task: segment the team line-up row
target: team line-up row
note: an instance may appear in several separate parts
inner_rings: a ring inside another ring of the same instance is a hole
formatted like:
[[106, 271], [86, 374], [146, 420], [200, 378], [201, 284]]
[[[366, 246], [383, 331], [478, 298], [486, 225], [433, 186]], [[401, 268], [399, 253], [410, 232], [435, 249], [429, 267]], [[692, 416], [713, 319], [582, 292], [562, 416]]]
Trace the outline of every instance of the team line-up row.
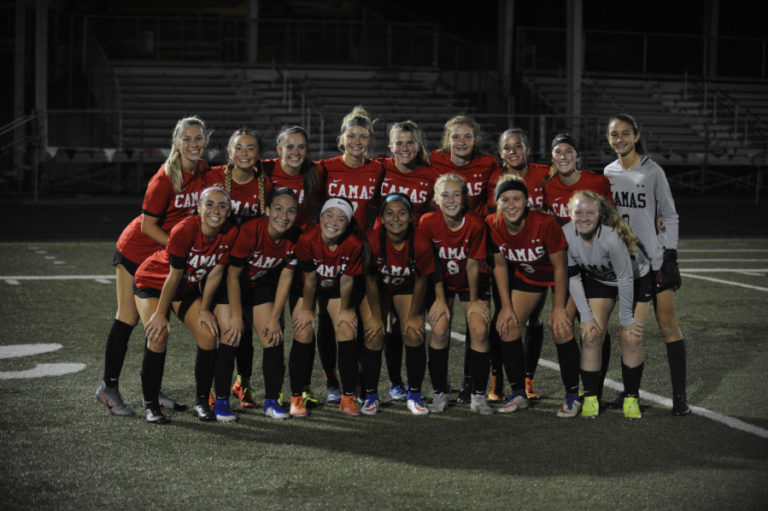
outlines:
[[[121, 233], [115, 251], [117, 314], [107, 337], [104, 374], [95, 398], [115, 415], [132, 415], [118, 388], [130, 333], [141, 318], [147, 335], [140, 376], [146, 421], [167, 423], [162, 407], [182, 408], [161, 391], [172, 310], [196, 340], [194, 416], [205, 421], [235, 422], [229, 399], [233, 392], [243, 408], [256, 407], [252, 390], [254, 330], [261, 341], [265, 415], [277, 419], [306, 416], [318, 400], [309, 386], [316, 351], [320, 356], [329, 401], [348, 416], [380, 412], [379, 381], [384, 357], [389, 378], [388, 395], [417, 415], [445, 412], [449, 394], [448, 356], [454, 300], [458, 297], [467, 327], [463, 382], [457, 400], [483, 416], [525, 409], [538, 395], [532, 383], [544, 337], [542, 314], [548, 293], [552, 295], [551, 327], [564, 387], [564, 398], [557, 417], [598, 417], [610, 352], [609, 318], [618, 300], [623, 392], [615, 402], [631, 420], [642, 417], [638, 397], [643, 370], [642, 335], [651, 304], [666, 345], [671, 377], [674, 415], [687, 415], [685, 341], [676, 320], [674, 294], [681, 284], [677, 263], [678, 217], [663, 169], [648, 156], [640, 128], [631, 116], [619, 113], [607, 122], [606, 139], [618, 157], [599, 174], [581, 168], [577, 140], [566, 132], [552, 138], [550, 166], [529, 162], [530, 148], [526, 132], [513, 128], [499, 135], [499, 159], [477, 151], [479, 126], [469, 117], [457, 116], [446, 122], [442, 147], [428, 154], [421, 129], [412, 121], [397, 122], [389, 129], [390, 158], [372, 159], [373, 123], [363, 107], [355, 107], [342, 121], [338, 140], [339, 156], [315, 162], [307, 154], [308, 134], [299, 126], [285, 127], [277, 137], [278, 159], [261, 160], [262, 140], [253, 130], [236, 130], [228, 140], [228, 164], [210, 167], [202, 158], [210, 132], [198, 116], [179, 120], [173, 132], [170, 155], [148, 184], [140, 213]], [[281, 400], [285, 367], [283, 311], [287, 303], [292, 313], [293, 338], [288, 359], [290, 402]], [[432, 401], [425, 405], [421, 387], [428, 369], [433, 389]], [[573, 326], [577, 316], [581, 341], [577, 342]]]

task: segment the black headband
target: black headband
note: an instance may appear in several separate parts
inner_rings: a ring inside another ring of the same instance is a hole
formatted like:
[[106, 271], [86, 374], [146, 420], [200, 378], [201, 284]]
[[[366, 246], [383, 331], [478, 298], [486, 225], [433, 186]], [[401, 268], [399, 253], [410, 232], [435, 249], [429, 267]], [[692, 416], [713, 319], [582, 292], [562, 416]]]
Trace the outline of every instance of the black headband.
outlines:
[[385, 205], [393, 201], [400, 201], [404, 203], [409, 211], [412, 212], [413, 207], [411, 202], [409, 198], [405, 194], [399, 193], [389, 193], [383, 200], [381, 204], [380, 211], [383, 212]]
[[565, 143], [573, 147], [577, 154], [578, 150], [576, 139], [572, 135], [568, 134], [563, 134], [555, 137], [552, 142], [551, 146], [551, 150], [555, 148], [555, 146], [561, 143]]
[[524, 181], [517, 179], [508, 179], [501, 182], [497, 185], [495, 193], [495, 198], [498, 202], [500, 195], [507, 191], [513, 190], [517, 190], [522, 192], [527, 200], [528, 196], [528, 190], [526, 185]]

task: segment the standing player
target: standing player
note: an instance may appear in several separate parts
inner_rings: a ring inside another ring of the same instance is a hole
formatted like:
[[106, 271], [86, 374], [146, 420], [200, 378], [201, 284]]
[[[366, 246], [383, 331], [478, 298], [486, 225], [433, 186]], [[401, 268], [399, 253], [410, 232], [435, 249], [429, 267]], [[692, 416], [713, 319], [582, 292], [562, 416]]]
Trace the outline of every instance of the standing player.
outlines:
[[[418, 225], [419, 217], [430, 209], [434, 184], [437, 177], [436, 171], [429, 164], [429, 158], [423, 133], [420, 127], [411, 120], [396, 123], [389, 129], [389, 147], [393, 157], [383, 160], [385, 171], [380, 194], [383, 197], [391, 193], [402, 193], [408, 197], [413, 207], [413, 224]], [[395, 401], [405, 400], [406, 394], [401, 375], [403, 343], [399, 328], [395, 323], [388, 326], [384, 348], [390, 380], [389, 397]], [[376, 224], [381, 224], [378, 218]]]
[[[542, 185], [550, 170], [548, 165], [529, 162], [531, 151], [527, 132], [518, 128], [510, 128], [502, 133], [499, 138], [499, 154], [502, 161], [502, 167], [492, 174], [488, 182], [488, 190], [494, 190], [502, 175], [515, 175], [523, 178], [528, 189], [528, 207], [543, 208], [544, 202]], [[546, 301], [546, 293], [541, 296], [541, 301], [532, 313], [525, 330], [526, 378], [526, 394], [529, 399], [537, 399], [541, 396], [534, 388], [534, 378], [543, 344], [544, 328], [541, 313]], [[490, 332], [492, 372], [491, 390], [488, 397], [489, 401], [496, 402], [503, 401], [503, 373], [501, 359], [501, 342], [497, 331], [494, 327]], [[488, 193], [488, 209], [491, 214], [496, 210], [495, 193]], [[492, 287], [494, 303], [498, 309], [499, 298], [496, 292], [496, 287]]]
[[495, 191], [498, 212], [487, 217], [485, 222], [489, 225], [494, 264], [494, 280], [498, 290], [501, 305], [493, 321], [502, 339], [502, 359], [512, 390], [499, 412], [511, 412], [528, 407], [524, 378], [525, 362], [521, 339], [522, 329], [541, 300], [541, 295], [554, 285], [553, 307], [550, 322], [556, 344], [562, 377], [567, 397], [557, 416], [574, 417], [578, 411], [573, 396], [578, 396], [579, 364], [578, 345], [573, 336], [571, 322], [566, 312], [566, 302], [568, 281], [566, 258], [567, 243], [561, 229], [553, 216], [528, 208], [527, 187], [522, 179], [510, 175], [501, 177]]
[[441, 268], [435, 279], [434, 299], [429, 312], [432, 333], [429, 350], [429, 367], [434, 390], [434, 397], [430, 407], [433, 412], [445, 411], [448, 400], [448, 357], [454, 299], [458, 295], [463, 308], [469, 340], [469, 372], [473, 386], [470, 399], [472, 411], [486, 416], [494, 412], [485, 399], [490, 360], [488, 334], [490, 317], [489, 310], [490, 280], [486, 260], [486, 227], [482, 219], [473, 212], [468, 210], [468, 194], [465, 182], [458, 174], [450, 173], [439, 177], [435, 185], [435, 201], [439, 210], [424, 215], [420, 222], [420, 229], [431, 241]]
[[425, 336], [425, 299], [428, 277], [436, 270], [429, 240], [414, 228], [411, 199], [400, 193], [392, 193], [383, 198], [381, 210], [381, 226], [374, 229], [368, 236], [371, 256], [366, 273], [366, 295], [360, 307], [365, 336], [361, 357], [363, 384], [366, 395], [362, 411], [366, 415], [375, 415], [379, 408], [378, 384], [380, 373], [385, 319], [392, 313], [397, 316], [400, 333], [406, 347], [406, 365], [408, 380], [407, 407], [414, 415], [425, 415], [428, 411], [421, 399], [421, 387], [426, 369]]
[[[358, 318], [355, 306], [362, 297], [362, 286], [356, 286], [356, 276], [361, 275], [363, 271], [365, 243], [354, 220], [354, 211], [350, 202], [342, 198], [331, 198], [326, 201], [321, 210], [318, 225], [300, 236], [296, 249], [296, 256], [304, 276], [303, 294], [300, 304], [293, 315], [294, 340], [305, 344], [310, 343], [313, 333], [315, 304], [316, 300], [319, 312], [329, 314], [338, 346], [338, 364], [343, 394], [340, 400], [339, 409], [347, 415], [360, 415], [354, 400], [354, 394], [357, 377], [357, 352], [355, 340], [357, 334]], [[305, 365], [297, 368], [297, 374], [306, 374]], [[305, 364], [307, 360], [297, 360], [298, 365]]]
[[[283, 340], [283, 310], [293, 283], [296, 263], [294, 252], [300, 231], [294, 224], [298, 214], [298, 199], [290, 188], [279, 188], [272, 193], [265, 217], [258, 218], [243, 225], [231, 253], [227, 282], [228, 299], [231, 316], [220, 323], [223, 329], [232, 331], [233, 345], [239, 340], [243, 327], [243, 307], [251, 308], [254, 327], [262, 343], [262, 367], [265, 386], [265, 398], [264, 413], [271, 418], [284, 419], [290, 416], [306, 416], [306, 411], [301, 395], [301, 387], [292, 399], [291, 414], [281, 408], [277, 400], [280, 393], [285, 372]], [[245, 300], [241, 300], [240, 284], [242, 272], [246, 274], [246, 280]], [[217, 389], [217, 398], [223, 398], [218, 393], [225, 389]]]
[[[679, 226], [678, 217], [667, 179], [662, 168], [648, 156], [643, 136], [635, 119], [627, 114], [619, 114], [609, 120], [606, 136], [611, 147], [619, 158], [606, 166], [604, 174], [609, 179], [614, 200], [620, 213], [627, 221], [651, 259], [651, 267], [656, 280], [654, 303], [657, 322], [665, 342], [672, 384], [673, 402], [672, 414], [678, 416], [690, 414], [686, 392], [686, 353], [685, 342], [675, 314], [674, 293], [681, 285], [677, 256]], [[657, 219], [660, 215], [664, 220], [665, 230], [662, 242], [657, 231]]]
[[[266, 199], [271, 195], [272, 183], [257, 166], [260, 155], [261, 141], [259, 134], [255, 130], [239, 129], [232, 133], [227, 145], [229, 161], [226, 165], [212, 167], [205, 177], [206, 185], [222, 184], [232, 199], [232, 214], [236, 223], [240, 225], [249, 220], [264, 215], [266, 207]], [[255, 407], [250, 381], [252, 373], [254, 349], [253, 344], [253, 334], [251, 327], [250, 310], [247, 310], [246, 327], [235, 350], [223, 342], [219, 347], [223, 358], [228, 359], [232, 353], [237, 359], [238, 376], [231, 390], [238, 398], [242, 409]], [[227, 304], [226, 279], [222, 279], [221, 288], [217, 294], [216, 303]], [[223, 399], [220, 388], [217, 394]]]
[[[223, 276], [229, 254], [237, 235], [237, 228], [228, 223], [231, 204], [229, 195], [220, 187], [209, 187], [202, 191], [198, 208], [199, 216], [188, 216], [176, 225], [170, 233], [167, 246], [146, 259], [136, 271], [135, 302], [145, 328], [147, 340], [141, 374], [146, 420], [151, 423], [164, 423], [168, 421], [160, 409], [158, 394], [163, 376], [170, 325], [168, 317], [171, 309], [187, 327], [195, 339], [199, 350], [195, 364], [196, 396], [194, 413], [201, 420], [217, 420], [221, 422], [233, 422], [237, 418], [230, 412], [228, 400], [217, 400], [213, 413], [207, 403], [216, 368], [216, 339], [219, 331], [216, 320], [210, 309], [214, 294]], [[228, 395], [229, 380], [225, 383]]]
[[591, 191], [578, 191], [567, 204], [573, 221], [563, 227], [568, 244], [568, 259], [570, 279], [569, 288], [580, 314], [580, 325], [582, 342], [581, 371], [584, 392], [583, 417], [596, 417], [599, 413], [599, 403], [597, 397], [601, 374], [601, 342], [608, 328], [608, 321], [618, 296], [621, 331], [620, 335], [622, 350], [622, 373], [625, 389], [623, 407], [625, 417], [635, 419], [642, 416], [637, 400], [643, 371], [642, 335], [654, 286], [647, 259], [639, 248], [636, 236], [608, 200]]
[[[131, 334], [140, 316], [133, 298], [134, 276], [137, 268], [146, 258], [167, 245], [170, 229], [196, 209], [203, 186], [203, 175], [208, 169], [208, 164], [201, 159], [210, 135], [203, 121], [195, 116], [179, 119], [173, 131], [171, 151], [166, 161], [149, 181], [142, 205], [142, 214], [135, 218], [122, 232], [117, 242], [113, 263], [116, 269], [117, 312], [107, 339], [105, 351], [105, 363], [103, 379], [96, 392], [96, 400], [107, 407], [113, 415], [132, 415], [133, 411], [126, 405], [119, 390], [119, 379], [127, 351], [127, 345]], [[183, 407], [160, 392], [160, 405], [171, 408]]]
[[[430, 157], [431, 163], [439, 175], [450, 173], [455, 173], [461, 176], [467, 185], [469, 198], [469, 209], [482, 218], [487, 214], [486, 200], [489, 177], [500, 168], [494, 156], [481, 153], [479, 148], [480, 140], [480, 127], [472, 118], [462, 115], [457, 115], [447, 121], [444, 126], [444, 133], [441, 148], [432, 152]], [[470, 400], [472, 386], [470, 373], [469, 360], [470, 342], [465, 342], [464, 380], [459, 393], [458, 402], [466, 402]]]
[[[342, 154], [336, 157], [320, 161], [325, 189], [325, 199], [333, 197], [343, 197], [351, 202], [357, 226], [366, 234], [373, 226], [377, 213], [378, 194], [384, 172], [383, 164], [379, 161], [369, 158], [374, 146], [373, 122], [366, 110], [361, 106], [357, 106], [343, 118], [337, 145]], [[333, 331], [327, 315], [318, 313], [318, 348], [328, 390], [328, 401], [332, 403], [338, 402], [341, 398], [338, 381], [335, 372], [336, 345], [332, 340]]]

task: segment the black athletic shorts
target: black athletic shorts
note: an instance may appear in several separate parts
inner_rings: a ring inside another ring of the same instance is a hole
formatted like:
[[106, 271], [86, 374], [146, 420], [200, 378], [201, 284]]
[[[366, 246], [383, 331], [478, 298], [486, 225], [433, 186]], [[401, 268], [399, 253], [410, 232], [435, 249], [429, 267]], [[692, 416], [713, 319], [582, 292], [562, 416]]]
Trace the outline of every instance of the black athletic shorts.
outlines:
[[136, 263], [126, 258], [120, 251], [116, 249], [113, 256], [112, 265], [116, 266], [119, 264], [123, 265], [128, 272], [133, 276], [137, 270], [139, 265]]

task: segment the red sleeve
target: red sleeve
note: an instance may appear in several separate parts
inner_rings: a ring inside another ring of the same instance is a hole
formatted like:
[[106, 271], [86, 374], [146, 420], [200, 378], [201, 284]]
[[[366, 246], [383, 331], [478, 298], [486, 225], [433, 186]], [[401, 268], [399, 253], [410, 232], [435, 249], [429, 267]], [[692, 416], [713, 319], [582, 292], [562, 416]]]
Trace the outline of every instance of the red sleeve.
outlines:
[[484, 222], [478, 217], [475, 222], [473, 218], [469, 241], [469, 252], [468, 257], [472, 259], [481, 260], [485, 260], [487, 257], [487, 230]]
[[314, 232], [314, 228], [309, 231], [305, 233], [300, 236], [295, 249], [295, 256], [298, 261], [308, 262], [312, 262], [312, 258], [311, 247], [313, 240], [312, 233]]
[[231, 256], [234, 258], [249, 258], [255, 249], [256, 235], [256, 221], [246, 222], [242, 225], [234, 242], [231, 252]]
[[363, 274], [363, 262], [362, 258], [363, 244], [362, 240], [356, 235], [350, 234], [345, 243], [346, 247], [345, 254], [350, 259], [343, 274], [352, 276]]
[[188, 219], [193, 221], [185, 220], [174, 226], [169, 234], [169, 239], [166, 249], [169, 256], [174, 256], [186, 259], [189, 255], [190, 249], [194, 244], [196, 236], [195, 222], [199, 222], [199, 217], [195, 216]]
[[162, 217], [175, 194], [171, 180], [164, 172], [164, 166], [161, 166], [160, 170], [152, 177], [147, 187], [142, 205], [142, 212], [151, 216], [158, 217]]
[[416, 268], [421, 276], [432, 274], [436, 269], [430, 240], [426, 238], [422, 233], [414, 232], [414, 250], [416, 257]]
[[562, 229], [553, 216], [543, 214], [544, 221], [542, 226], [544, 233], [544, 245], [548, 254], [556, 253], [567, 248], [568, 245], [564, 233]]

